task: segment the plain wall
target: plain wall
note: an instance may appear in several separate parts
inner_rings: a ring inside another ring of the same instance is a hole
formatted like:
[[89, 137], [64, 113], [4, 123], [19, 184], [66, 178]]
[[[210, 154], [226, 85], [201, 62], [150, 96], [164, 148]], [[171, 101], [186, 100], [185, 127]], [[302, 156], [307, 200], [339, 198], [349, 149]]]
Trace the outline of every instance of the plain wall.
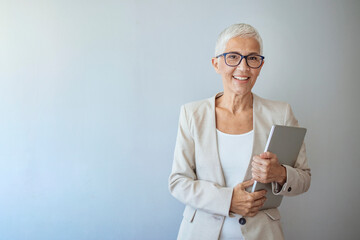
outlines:
[[308, 128], [306, 140], [309, 163], [312, 170], [312, 185], [308, 192], [297, 197], [285, 198], [280, 209], [286, 239], [354, 239], [360, 235], [359, 207], [360, 191], [360, 110], [359, 48], [360, 36], [360, 1], [206, 1], [133, 1], [129, 0], [115, 1], [44, 0], [24, 1], [0, 0], [0, 239], [22, 240], [63, 239], [175, 239], [181, 219], [184, 206], [170, 195], [168, 189], [168, 178], [171, 168], [180, 108], [184, 103], [210, 97], [223, 90], [221, 80], [210, 65], [217, 36], [226, 27], [234, 23], [245, 22], [254, 25], [262, 35], [266, 60], [253, 92], [263, 97], [290, 103], [301, 125]]

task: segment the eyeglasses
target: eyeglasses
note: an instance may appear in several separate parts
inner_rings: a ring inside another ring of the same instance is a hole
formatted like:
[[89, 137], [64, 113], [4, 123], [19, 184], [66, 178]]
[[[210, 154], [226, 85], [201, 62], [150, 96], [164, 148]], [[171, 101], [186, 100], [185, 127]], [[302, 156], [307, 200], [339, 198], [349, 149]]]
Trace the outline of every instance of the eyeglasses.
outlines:
[[224, 53], [217, 56], [215, 57], [218, 58], [224, 56], [225, 61], [226, 65], [231, 66], [229, 67], [234, 67], [238, 66], [241, 62], [244, 57], [248, 67], [255, 69], [260, 67], [265, 57], [257, 54], [251, 54], [244, 56], [236, 52], [227, 52], [229, 53]]

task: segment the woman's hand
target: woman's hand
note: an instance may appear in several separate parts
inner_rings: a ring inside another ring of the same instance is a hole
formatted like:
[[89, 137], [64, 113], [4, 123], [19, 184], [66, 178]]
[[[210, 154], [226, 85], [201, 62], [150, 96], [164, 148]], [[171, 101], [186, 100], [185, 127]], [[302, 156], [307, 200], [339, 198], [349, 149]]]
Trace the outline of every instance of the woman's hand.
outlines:
[[276, 154], [270, 152], [266, 152], [259, 155], [253, 157], [252, 166], [252, 178], [257, 181], [263, 183], [277, 182], [281, 185], [283, 185], [286, 181], [286, 168], [280, 164], [277, 158]]
[[230, 211], [243, 216], [255, 216], [263, 205], [266, 199], [265, 197], [266, 193], [266, 190], [263, 190], [251, 193], [246, 192], [245, 189], [253, 185], [254, 181], [253, 178], [252, 180], [246, 181], [235, 186], [233, 190], [233, 194], [231, 202]]

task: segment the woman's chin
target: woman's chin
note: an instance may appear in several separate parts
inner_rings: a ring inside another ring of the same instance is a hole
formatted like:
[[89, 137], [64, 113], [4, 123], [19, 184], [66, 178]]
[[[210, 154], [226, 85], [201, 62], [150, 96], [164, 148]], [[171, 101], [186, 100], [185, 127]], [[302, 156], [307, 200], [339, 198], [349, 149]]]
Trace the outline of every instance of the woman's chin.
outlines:
[[250, 93], [251, 93], [251, 89], [247, 88], [243, 88], [235, 87], [237, 88], [233, 88], [232, 91], [234, 94], [239, 95], [246, 95]]

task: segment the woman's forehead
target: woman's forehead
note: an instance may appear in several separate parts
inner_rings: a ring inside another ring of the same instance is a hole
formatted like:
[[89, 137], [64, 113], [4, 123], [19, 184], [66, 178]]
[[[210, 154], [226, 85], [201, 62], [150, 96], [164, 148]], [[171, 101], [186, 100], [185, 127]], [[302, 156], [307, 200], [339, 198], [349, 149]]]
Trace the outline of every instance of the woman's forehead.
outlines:
[[256, 39], [254, 38], [249, 38], [237, 37], [233, 37], [235, 38], [231, 38], [226, 45], [225, 53], [226, 52], [237, 52], [243, 54], [241, 55], [246, 55], [251, 53], [255, 53], [260, 54], [260, 45]]

